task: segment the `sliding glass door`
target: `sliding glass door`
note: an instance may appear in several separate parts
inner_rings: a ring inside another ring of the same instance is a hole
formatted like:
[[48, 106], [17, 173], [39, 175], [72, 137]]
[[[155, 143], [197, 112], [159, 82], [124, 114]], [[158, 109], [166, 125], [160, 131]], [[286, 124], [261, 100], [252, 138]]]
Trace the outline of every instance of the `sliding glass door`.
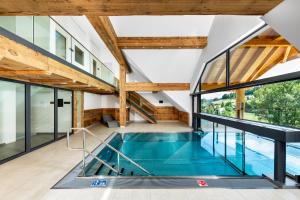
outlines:
[[57, 100], [58, 118], [58, 130], [57, 137], [60, 138], [64, 136], [65, 136], [72, 126], [72, 92], [70, 91], [58, 89], [57, 91], [57, 95], [58, 99]]
[[23, 84], [5, 81], [0, 80], [0, 161], [23, 152], [25, 152], [25, 85]]
[[31, 114], [31, 148], [33, 148], [49, 142], [54, 140], [54, 89], [52, 88], [37, 86], [31, 86]]

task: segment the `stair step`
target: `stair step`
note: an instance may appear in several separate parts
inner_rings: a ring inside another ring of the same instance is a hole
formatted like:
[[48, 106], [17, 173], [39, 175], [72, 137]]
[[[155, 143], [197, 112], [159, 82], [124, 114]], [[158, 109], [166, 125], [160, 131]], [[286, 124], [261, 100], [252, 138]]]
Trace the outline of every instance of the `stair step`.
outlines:
[[[111, 175], [112, 172], [114, 172], [110, 169], [107, 175]], [[116, 166], [114, 165], [110, 166], [113, 168]]]

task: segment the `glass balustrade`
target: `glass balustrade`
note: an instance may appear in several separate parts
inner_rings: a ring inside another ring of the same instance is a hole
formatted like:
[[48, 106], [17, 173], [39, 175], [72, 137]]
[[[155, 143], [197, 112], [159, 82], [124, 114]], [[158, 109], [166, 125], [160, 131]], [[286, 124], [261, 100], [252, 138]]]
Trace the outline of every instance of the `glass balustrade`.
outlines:
[[1, 27], [7, 30], [45, 50], [72, 64], [90, 74], [116, 87], [118, 86], [118, 82], [112, 71], [108, 68], [95, 56], [77, 40], [70, 34], [52, 18], [48, 16], [0, 16], [0, 27]]
[[[212, 154], [223, 157], [227, 161], [234, 165], [242, 173], [249, 175], [258, 176], [265, 175], [269, 177], [273, 177], [274, 171], [274, 144], [275, 146], [274, 140], [256, 135], [255, 133], [252, 133], [215, 123], [207, 120], [201, 119], [201, 125], [203, 133], [202, 147]], [[300, 174], [300, 143], [287, 143], [286, 166], [286, 172], [293, 176]]]

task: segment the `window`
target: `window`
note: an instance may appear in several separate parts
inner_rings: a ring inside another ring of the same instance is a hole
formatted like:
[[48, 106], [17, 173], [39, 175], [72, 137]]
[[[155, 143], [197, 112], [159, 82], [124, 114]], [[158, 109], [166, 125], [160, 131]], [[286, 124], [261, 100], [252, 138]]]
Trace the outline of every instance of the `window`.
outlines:
[[93, 75], [96, 76], [97, 74], [97, 62], [93, 59], [92, 63], [93, 65]]
[[287, 41], [284, 38], [271, 28], [267, 28], [255, 37], [242, 45], [231, 50], [230, 51], [230, 84], [233, 85], [257, 80], [276, 76], [294, 72], [300, 71], [300, 52]]
[[207, 64], [205, 68], [205, 70], [201, 78], [201, 90], [209, 90], [224, 87], [226, 86], [226, 53], [224, 53], [213, 61]]
[[60, 57], [61, 58], [66, 60], [67, 54], [67, 42], [66, 37], [65, 37], [58, 31], [56, 31], [56, 55]]
[[203, 94], [201, 96], [201, 112], [218, 115], [230, 117], [235, 117], [236, 113], [235, 112], [236, 104], [235, 93], [234, 91], [231, 91], [227, 92], [219, 92], [215, 93]]
[[80, 64], [83, 65], [84, 65], [84, 53], [81, 49], [76, 46], [75, 47], [75, 61]]
[[16, 83], [5, 81], [0, 81], [0, 160], [2, 160], [10, 157], [16, 155], [25, 151], [25, 88], [24, 84]]

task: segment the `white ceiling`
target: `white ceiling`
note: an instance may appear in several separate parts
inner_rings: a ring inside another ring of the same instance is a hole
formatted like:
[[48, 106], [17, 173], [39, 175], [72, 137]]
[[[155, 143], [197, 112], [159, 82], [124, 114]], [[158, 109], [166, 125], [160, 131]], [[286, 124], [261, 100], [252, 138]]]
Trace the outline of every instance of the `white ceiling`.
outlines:
[[214, 16], [111, 16], [110, 19], [112, 23], [116, 33], [120, 37], [142, 37], [173, 36], [207, 36], [208, 34], [214, 18]]
[[154, 50], [124, 50], [126, 57], [133, 61], [137, 68], [153, 82], [170, 83], [190, 83], [194, 70], [200, 58], [202, 50], [198, 49], [192, 49], [168, 50], [164, 49], [160, 50]]

